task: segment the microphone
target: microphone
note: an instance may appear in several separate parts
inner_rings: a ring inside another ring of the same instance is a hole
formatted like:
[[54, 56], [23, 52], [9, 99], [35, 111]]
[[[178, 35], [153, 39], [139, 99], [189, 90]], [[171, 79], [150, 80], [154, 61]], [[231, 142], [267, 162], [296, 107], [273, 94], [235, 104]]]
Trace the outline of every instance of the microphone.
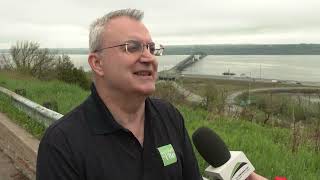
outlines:
[[209, 179], [214, 180], [245, 180], [255, 169], [243, 152], [239, 151], [229, 151], [227, 147], [220, 137], [210, 129], [205, 127], [201, 127], [194, 132], [192, 136], [192, 139], [195, 146], [200, 155], [211, 165], [205, 169], [205, 173]]

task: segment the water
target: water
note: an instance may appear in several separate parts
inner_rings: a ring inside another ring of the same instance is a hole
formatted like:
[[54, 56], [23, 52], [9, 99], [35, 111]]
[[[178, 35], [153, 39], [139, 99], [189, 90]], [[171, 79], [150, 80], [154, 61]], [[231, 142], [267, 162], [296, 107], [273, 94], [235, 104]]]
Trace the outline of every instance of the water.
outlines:
[[193, 74], [220, 75], [224, 72], [230, 70], [230, 72], [236, 73], [236, 76], [249, 76], [257, 78], [260, 78], [260, 71], [262, 78], [273, 79], [287, 80], [308, 81], [313, 81], [320, 82], [320, 56], [318, 55], [211, 55], [196, 63], [192, 66], [185, 69], [184, 73]]
[[[158, 71], [167, 70], [173, 67], [188, 56], [189, 55], [172, 55], [168, 56], [159, 56], [157, 57], [159, 65], [158, 66]], [[70, 57], [72, 62], [74, 63], [76, 67], [83, 67], [85, 71], [87, 71], [91, 70], [91, 69], [87, 61], [88, 56], [86, 55], [77, 55], [73, 54], [68, 56]]]
[[71, 54], [69, 55], [68, 55], [76, 67], [81, 67], [86, 71], [92, 70], [91, 69], [88, 63], [88, 55], [78, 54]]
[[[212, 75], [222, 75], [223, 72], [230, 70], [230, 72], [236, 73], [236, 76], [248, 76], [258, 78], [275, 79], [286, 80], [307, 81], [320, 82], [320, 55], [209, 55], [193, 65], [185, 69], [183, 73], [189, 74]], [[189, 55], [171, 55], [169, 56], [162, 56], [158, 57], [159, 66], [158, 71], [169, 69], [188, 56]], [[86, 70], [91, 70], [87, 62], [87, 55], [70, 55], [71, 59], [77, 67], [82, 66]]]

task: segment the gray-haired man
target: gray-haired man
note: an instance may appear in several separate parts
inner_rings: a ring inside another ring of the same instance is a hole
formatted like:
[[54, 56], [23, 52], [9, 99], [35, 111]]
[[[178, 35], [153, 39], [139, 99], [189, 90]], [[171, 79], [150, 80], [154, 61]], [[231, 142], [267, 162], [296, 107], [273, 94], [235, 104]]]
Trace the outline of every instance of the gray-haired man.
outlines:
[[140, 10], [125, 9], [112, 12], [96, 20], [90, 28], [90, 51], [88, 60], [94, 75], [94, 83], [91, 89], [91, 95], [80, 105], [48, 128], [40, 144], [37, 165], [37, 180], [62, 180], [67, 179], [100, 180], [143, 180], [196, 180], [201, 179], [196, 159], [185, 127], [183, 118], [176, 108], [170, 104], [157, 99], [152, 99], [148, 97], [155, 89], [155, 83], [157, 76], [157, 68], [158, 64], [154, 54], [161, 54], [162, 46], [158, 46], [153, 42], [148, 30], [141, 21], [143, 14]]

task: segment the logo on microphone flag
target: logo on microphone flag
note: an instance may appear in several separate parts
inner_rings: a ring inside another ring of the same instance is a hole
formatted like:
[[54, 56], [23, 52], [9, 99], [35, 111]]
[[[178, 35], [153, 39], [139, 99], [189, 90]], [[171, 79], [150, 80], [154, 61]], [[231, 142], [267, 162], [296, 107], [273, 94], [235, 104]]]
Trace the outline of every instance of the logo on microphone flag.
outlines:
[[177, 162], [177, 160], [175, 152], [173, 146], [170, 144], [160, 147], [157, 148], [160, 153], [164, 166], [167, 166], [176, 162]]
[[249, 165], [247, 164], [249, 163], [244, 162], [240, 162], [236, 164], [231, 174], [231, 175], [230, 179], [234, 180], [238, 180], [242, 178], [243, 174], [247, 173], [250, 169]]

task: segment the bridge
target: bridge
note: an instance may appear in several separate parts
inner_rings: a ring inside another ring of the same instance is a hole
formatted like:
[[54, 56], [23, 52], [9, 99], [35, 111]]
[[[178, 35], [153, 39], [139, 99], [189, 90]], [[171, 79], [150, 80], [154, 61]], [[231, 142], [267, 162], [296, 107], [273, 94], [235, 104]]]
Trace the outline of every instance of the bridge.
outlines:
[[197, 52], [190, 55], [180, 62], [175, 66], [172, 68], [168, 70], [166, 70], [159, 72], [159, 79], [162, 80], [172, 80], [176, 79], [177, 76], [180, 75], [183, 70], [197, 62], [202, 59], [206, 57], [208, 55], [206, 54], [201, 52]]

